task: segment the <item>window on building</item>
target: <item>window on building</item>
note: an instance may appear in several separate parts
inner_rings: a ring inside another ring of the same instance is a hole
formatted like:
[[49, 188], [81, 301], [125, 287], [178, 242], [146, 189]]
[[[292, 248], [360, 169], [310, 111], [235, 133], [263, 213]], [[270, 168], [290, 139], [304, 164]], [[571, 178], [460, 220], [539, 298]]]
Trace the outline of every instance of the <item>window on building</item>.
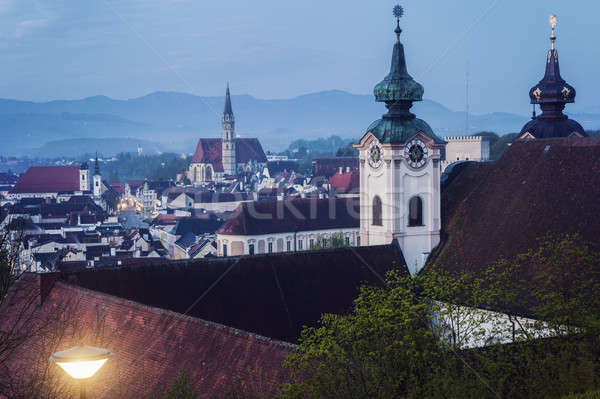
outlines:
[[375, 225], [381, 226], [382, 224], [382, 204], [381, 200], [379, 196], [375, 196], [373, 200], [372, 209], [372, 224]]
[[350, 237], [346, 236], [348, 237], [345, 237], [345, 243], [348, 247], [350, 244]]
[[291, 251], [291, 241], [287, 241], [286, 244], [286, 248], [288, 252]]
[[254, 255], [255, 251], [255, 245], [253, 244], [249, 244], [249, 253], [250, 255]]
[[359, 246], [360, 246], [360, 236], [357, 236], [356, 239], [356, 245]]
[[273, 251], [273, 244], [274, 243], [270, 242], [268, 244], [268, 253], [272, 253]]
[[227, 245], [225, 244], [223, 244], [223, 256], [226, 257], [228, 256], [227, 251]]
[[299, 240], [298, 243], [298, 249], [301, 250], [303, 249], [303, 240]]
[[310, 239], [310, 248], [314, 248], [314, 239]]
[[409, 204], [409, 226], [421, 226], [423, 225], [422, 202], [421, 197], [415, 196], [410, 199]]

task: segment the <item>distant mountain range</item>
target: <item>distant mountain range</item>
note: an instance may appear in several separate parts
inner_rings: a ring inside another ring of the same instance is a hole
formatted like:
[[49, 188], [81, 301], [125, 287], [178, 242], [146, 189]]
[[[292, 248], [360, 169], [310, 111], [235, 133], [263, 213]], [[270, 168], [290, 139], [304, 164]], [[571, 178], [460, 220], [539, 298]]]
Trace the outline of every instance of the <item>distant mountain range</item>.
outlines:
[[[117, 100], [102, 96], [91, 97], [79, 100], [63, 100], [40, 103], [34, 102], [0, 99], [0, 155], [74, 156], [84, 151], [110, 155], [122, 151], [135, 151], [139, 143], [144, 149], [144, 154], [160, 151], [193, 152], [198, 137], [219, 137], [224, 97], [203, 97], [174, 92], [156, 92], [142, 97], [126, 100]], [[369, 124], [385, 112], [384, 104], [375, 103], [372, 95], [357, 95], [335, 90], [309, 94], [290, 99], [265, 100], [246, 95], [233, 96], [232, 100], [238, 134], [243, 137], [258, 137], [266, 150], [281, 151], [297, 138], [309, 139], [337, 135], [343, 138], [359, 138]], [[441, 136], [465, 134], [466, 113], [452, 111], [440, 104], [430, 100], [424, 100], [413, 107], [412, 111], [430, 124], [436, 133]], [[482, 115], [470, 115], [470, 133], [486, 130], [502, 134], [518, 131], [529, 118], [525, 116], [500, 112]], [[587, 129], [600, 129], [600, 114], [571, 115]]]

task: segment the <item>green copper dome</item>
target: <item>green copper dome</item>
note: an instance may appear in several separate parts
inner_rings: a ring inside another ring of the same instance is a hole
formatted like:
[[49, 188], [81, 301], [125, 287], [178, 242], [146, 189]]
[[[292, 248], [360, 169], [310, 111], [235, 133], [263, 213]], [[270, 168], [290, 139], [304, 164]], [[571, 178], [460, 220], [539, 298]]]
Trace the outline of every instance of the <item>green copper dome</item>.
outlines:
[[399, 18], [404, 14], [401, 6], [396, 6], [393, 11], [397, 21], [396, 31], [397, 39], [393, 51], [390, 73], [373, 89], [377, 102], [385, 102], [388, 112], [368, 127], [366, 134], [370, 132], [382, 143], [405, 143], [419, 133], [423, 133], [434, 140], [438, 144], [446, 143], [433, 132], [430, 126], [424, 121], [415, 117], [410, 111], [414, 101], [422, 101], [423, 91], [423, 86], [414, 80], [407, 72], [404, 50], [400, 37], [401, 30], [399, 24]]
[[375, 86], [374, 91], [377, 102], [402, 101], [422, 101], [422, 98], [424, 90], [422, 85], [417, 82], [408, 74], [406, 64], [403, 45], [399, 38], [400, 29], [399, 26], [396, 30], [398, 35], [398, 39], [394, 46], [390, 72], [383, 80]]

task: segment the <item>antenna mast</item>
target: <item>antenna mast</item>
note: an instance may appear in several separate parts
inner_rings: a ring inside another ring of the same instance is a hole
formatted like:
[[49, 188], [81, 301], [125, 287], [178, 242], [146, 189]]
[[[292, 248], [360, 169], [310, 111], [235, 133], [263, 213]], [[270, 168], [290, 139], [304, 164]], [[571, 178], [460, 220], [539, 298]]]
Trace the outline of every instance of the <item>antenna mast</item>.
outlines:
[[465, 115], [465, 135], [468, 136], [470, 135], [470, 94], [469, 86], [470, 82], [469, 66], [469, 61], [467, 61], [467, 65], [465, 79], [465, 86], [466, 84], [465, 93], [465, 106], [466, 110]]

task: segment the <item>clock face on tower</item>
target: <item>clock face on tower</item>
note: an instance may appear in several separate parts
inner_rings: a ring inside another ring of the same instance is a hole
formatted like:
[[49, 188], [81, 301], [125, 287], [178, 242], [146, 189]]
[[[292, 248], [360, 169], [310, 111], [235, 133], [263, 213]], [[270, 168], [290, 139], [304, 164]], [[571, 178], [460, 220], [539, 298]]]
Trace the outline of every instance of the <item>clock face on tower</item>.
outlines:
[[369, 147], [368, 154], [368, 159], [369, 163], [372, 168], [376, 168], [380, 166], [382, 162], [382, 151], [381, 147], [377, 142], [373, 141], [370, 145]]
[[422, 141], [416, 139], [411, 141], [406, 145], [405, 150], [405, 156], [409, 165], [413, 168], [417, 169], [423, 167], [427, 161], [428, 149]]

